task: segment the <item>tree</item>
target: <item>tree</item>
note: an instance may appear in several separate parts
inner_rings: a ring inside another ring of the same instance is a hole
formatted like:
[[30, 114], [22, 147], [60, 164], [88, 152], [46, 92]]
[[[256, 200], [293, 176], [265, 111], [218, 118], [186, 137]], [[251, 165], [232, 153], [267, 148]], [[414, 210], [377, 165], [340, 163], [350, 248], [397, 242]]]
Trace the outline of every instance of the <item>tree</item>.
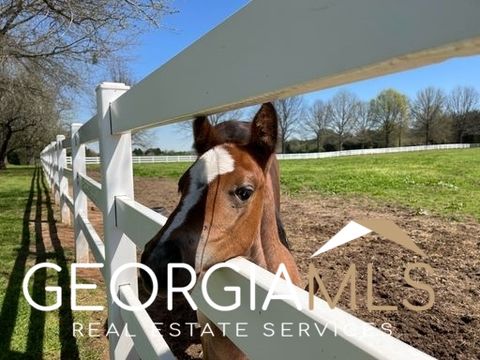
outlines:
[[328, 114], [329, 118], [328, 122], [332, 130], [336, 133], [337, 137], [338, 150], [342, 150], [345, 139], [354, 129], [358, 113], [359, 105], [360, 102], [355, 94], [347, 90], [339, 90], [328, 103]]
[[447, 105], [448, 111], [453, 121], [453, 125], [457, 142], [462, 143], [465, 136], [468, 130], [469, 124], [469, 118], [472, 112], [478, 108], [480, 104], [480, 95], [476, 89], [472, 87], [463, 86], [463, 87], [458, 86], [451, 91], [447, 100]]
[[[244, 112], [240, 109], [230, 111], [217, 113], [208, 116], [209, 121], [214, 126], [226, 121], [235, 120], [241, 120]], [[177, 128], [184, 134], [186, 138], [192, 138], [192, 120], [187, 121], [183, 121], [176, 124]]]
[[151, 156], [158, 156], [162, 155], [162, 150], [158, 147], [156, 148], [150, 148], [145, 151], [144, 155]]
[[48, 142], [51, 141], [53, 135], [60, 127], [59, 114], [59, 110], [56, 106], [56, 98], [58, 95], [58, 89], [47, 88], [48, 84], [43, 84], [35, 74], [22, 72], [13, 77], [1, 77], [0, 83], [0, 171], [6, 167], [5, 160], [7, 154], [20, 149], [29, 149], [29, 152], [38, 151]]
[[143, 150], [140, 148], [134, 148], [133, 152], [132, 150], [132, 155], [135, 156], [143, 156], [144, 154]]
[[316, 146], [316, 151], [320, 153], [321, 145], [321, 137], [327, 128], [328, 126], [328, 107], [322, 100], [318, 100], [309, 108], [305, 117], [303, 126], [305, 131], [308, 135], [312, 134], [315, 136]]
[[95, 150], [87, 146], [85, 148], [85, 156], [88, 157], [98, 157], [99, 155], [99, 153]]
[[212, 125], [217, 125], [223, 122], [231, 120], [240, 120], [243, 115], [243, 114], [242, 110], [238, 109], [226, 112], [222, 112], [210, 115], [208, 116], [209, 120]]
[[52, 0], [32, 0], [28, 1], [1, 1], [0, 6], [0, 65], [9, 65], [29, 69], [60, 83], [67, 83], [72, 86], [85, 74], [81, 71], [85, 64], [96, 64], [129, 45], [148, 26], [158, 26], [162, 17], [173, 12], [165, 0], [88, 0], [78, 1], [68, 0], [64, 1]]
[[[25, 148], [31, 146], [28, 141], [33, 141], [27, 132], [39, 139], [45, 131], [33, 131], [32, 129], [50, 129], [52, 124], [59, 125], [59, 104], [68, 103], [68, 91], [82, 89], [95, 65], [102, 64], [106, 59], [119, 54], [126, 47], [133, 44], [138, 35], [151, 26], [159, 26], [158, 21], [165, 15], [173, 12], [167, 5], [167, 0], [86, 0], [82, 1], [32, 0], [28, 1], [0, 1], [0, 96], [2, 109], [0, 116], [0, 168], [5, 167], [4, 158], [16, 141]], [[44, 138], [43, 145], [48, 142]], [[27, 80], [34, 77], [35, 81]]]
[[391, 146], [392, 141], [392, 137], [395, 132], [399, 132], [399, 142], [401, 145], [401, 141], [403, 129], [408, 116], [408, 98], [403, 94], [393, 89], [387, 89], [380, 92], [377, 97], [371, 100], [370, 105], [370, 115], [372, 120], [384, 135], [385, 147]]
[[279, 135], [281, 147], [281, 152], [284, 153], [286, 152], [286, 143], [289, 138], [293, 135], [297, 128], [304, 114], [304, 102], [302, 96], [295, 96], [287, 98], [281, 99], [274, 101], [274, 105], [276, 109], [278, 118]]
[[445, 103], [445, 96], [442, 90], [432, 87], [427, 87], [417, 93], [415, 100], [413, 102], [411, 111], [415, 122], [415, 126], [418, 131], [423, 134], [425, 144], [431, 144], [433, 141], [433, 135], [435, 130], [437, 130], [439, 123], [442, 119]]
[[[108, 67], [108, 71], [107, 80], [113, 82], [122, 83], [128, 86], [133, 86], [136, 82], [132, 73], [128, 66], [123, 59], [119, 58], [112, 58], [109, 62]], [[131, 140], [133, 146], [139, 146], [145, 149], [152, 145], [152, 138], [154, 137], [153, 130], [146, 129], [137, 131], [131, 134]], [[95, 105], [96, 108], [96, 102]]]
[[14, 155], [20, 160], [19, 164], [33, 164], [36, 157], [45, 146], [45, 144], [55, 139], [56, 135], [62, 134], [67, 136], [67, 131], [60, 120], [56, 109], [52, 109], [44, 112], [42, 115], [38, 114], [36, 116], [38, 120], [34, 126], [30, 127], [24, 131], [15, 133], [12, 137], [8, 146], [7, 159]]
[[133, 86], [137, 82], [131, 70], [125, 60], [117, 57], [112, 57], [108, 62], [107, 67], [106, 81], [122, 83], [128, 86]]
[[372, 118], [370, 112], [370, 106], [368, 102], [358, 102], [357, 117], [354, 128], [356, 137], [362, 148], [368, 147], [369, 149], [372, 145], [372, 133], [373, 123]]
[[466, 134], [468, 142], [480, 142], [480, 110], [474, 110], [469, 112], [466, 116], [467, 120], [467, 134]]

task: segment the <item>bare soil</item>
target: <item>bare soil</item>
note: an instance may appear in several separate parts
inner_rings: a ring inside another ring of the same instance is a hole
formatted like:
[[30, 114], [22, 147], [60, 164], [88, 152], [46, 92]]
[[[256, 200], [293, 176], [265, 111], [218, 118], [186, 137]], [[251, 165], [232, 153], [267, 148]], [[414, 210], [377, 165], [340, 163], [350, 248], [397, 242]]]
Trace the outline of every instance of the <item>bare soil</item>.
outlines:
[[[351, 220], [365, 218], [385, 218], [393, 221], [404, 230], [427, 254], [426, 258], [420, 258], [397, 245], [375, 235], [369, 235], [323, 254], [314, 260], [331, 295], [335, 294], [350, 264], [355, 263], [357, 270], [357, 310], [350, 310], [349, 296], [343, 296], [339, 306], [362, 319], [379, 327], [385, 323], [391, 324], [392, 335], [421, 350], [440, 359], [478, 359], [480, 355], [480, 224], [472, 219], [454, 223], [444, 218], [417, 214], [408, 209], [393, 206], [377, 205], [366, 199], [349, 199], [306, 195], [298, 198], [285, 197], [282, 206], [283, 218], [301, 274], [307, 274], [310, 255]], [[403, 277], [406, 263], [424, 262], [433, 268], [432, 276], [420, 271], [411, 277], [431, 285], [435, 295], [434, 305], [431, 309], [419, 312], [409, 310], [401, 303], [405, 299], [417, 306], [424, 304], [428, 301], [427, 291], [410, 288]], [[373, 265], [373, 297], [375, 305], [394, 305], [398, 307], [398, 311], [369, 311], [366, 306], [367, 280], [367, 263]]]
[[[409, 209], [391, 204], [380, 204], [365, 198], [346, 198], [306, 194], [301, 194], [294, 197], [284, 195], [282, 201], [282, 217], [293, 253], [305, 282], [309, 264], [313, 263], [319, 271], [330, 295], [334, 296], [344, 275], [353, 263], [356, 267], [356, 309], [351, 309], [349, 290], [344, 291], [338, 306], [367, 322], [379, 327], [386, 323], [390, 324], [393, 336], [439, 359], [480, 359], [480, 224], [473, 219], [465, 219], [460, 222], [427, 214], [418, 214]], [[423, 259], [384, 238], [372, 234], [330, 251], [314, 259], [309, 258], [318, 248], [351, 220], [363, 218], [385, 218], [393, 221], [404, 230], [428, 255]], [[153, 179], [135, 178], [135, 199], [149, 207], [163, 207], [162, 212], [167, 216], [175, 207], [178, 200], [175, 182], [165, 179]], [[411, 272], [414, 279], [428, 284], [433, 288], [435, 296], [434, 304], [431, 309], [419, 312], [409, 310], [401, 303], [405, 298], [413, 305], [420, 306], [428, 301], [427, 291], [413, 288], [407, 284], [404, 275], [406, 263], [424, 262], [433, 268], [433, 274], [427, 274], [421, 270]], [[192, 338], [165, 338], [179, 359], [199, 358], [201, 351], [197, 334]], [[194, 316], [187, 308], [180, 308], [173, 315], [161, 310], [165, 304], [158, 304], [149, 309], [154, 321], [171, 322], [195, 321]], [[394, 311], [369, 311], [367, 307], [367, 266], [372, 263], [373, 301], [374, 305], [395, 305], [398, 309]], [[96, 228], [100, 228], [101, 216], [92, 205], [89, 216]]]

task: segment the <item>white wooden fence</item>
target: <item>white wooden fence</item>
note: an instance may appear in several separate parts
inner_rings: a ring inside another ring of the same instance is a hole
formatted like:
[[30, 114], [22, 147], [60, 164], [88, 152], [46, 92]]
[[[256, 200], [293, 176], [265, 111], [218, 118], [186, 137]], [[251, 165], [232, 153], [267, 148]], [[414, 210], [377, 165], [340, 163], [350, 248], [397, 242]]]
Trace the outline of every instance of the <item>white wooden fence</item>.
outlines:
[[[141, 248], [166, 223], [163, 217], [133, 200], [131, 131], [190, 119], [197, 114], [209, 114], [385, 74], [436, 62], [455, 56], [480, 53], [480, 2], [468, 0], [402, 0], [344, 0], [335, 2], [324, 0], [257, 0], [250, 3], [229, 19], [131, 89], [122, 84], [104, 83], [97, 88], [97, 115], [84, 124], [73, 124], [71, 139], [59, 137], [41, 152], [42, 165], [62, 211], [62, 220], [68, 222], [71, 212], [73, 216], [77, 262], [87, 262], [90, 248], [96, 262], [104, 263], [103, 274], [106, 282], [110, 281], [113, 272], [124, 264], [136, 261], [136, 246]], [[253, 334], [245, 338], [228, 335], [252, 359], [278, 358], [337, 359], [423, 359], [429, 356], [374, 328], [343, 311], [328, 309], [323, 301], [316, 299], [316, 311], [298, 311], [292, 302], [277, 300], [269, 311], [251, 312], [245, 300], [239, 309], [228, 313], [215, 311], [206, 304], [197, 288], [194, 297], [202, 311], [213, 321], [247, 321], [258, 326], [265, 321], [309, 321], [320, 325], [337, 324], [337, 334], [328, 328], [320, 341], [317, 337], [280, 337], [279, 333], [271, 338], [260, 337]], [[126, 322], [137, 337], [109, 336], [111, 359], [154, 358], [171, 359], [172, 354], [145, 311], [121, 311], [108, 294], [109, 321], [121, 329]], [[221, 270], [211, 288], [211, 295], [225, 296], [223, 285], [238, 285], [248, 290], [248, 261], [234, 258], [230, 263], [237, 266], [237, 271]], [[137, 274], [134, 268], [123, 272], [114, 290], [126, 304], [138, 304]], [[85, 144], [96, 140], [100, 143], [102, 183], [98, 183], [85, 174]], [[87, 196], [103, 211], [104, 239], [100, 238], [89, 222], [86, 203]], [[257, 267], [256, 292], [264, 295], [273, 275]], [[370, 337], [353, 337], [340, 327], [347, 324], [367, 327]], [[72, 148], [72, 168], [66, 168], [66, 150]], [[302, 289], [295, 289], [304, 306], [307, 302], [307, 295]], [[73, 186], [73, 198], [67, 194], [67, 179], [71, 179]]]
[[[423, 145], [383, 148], [361, 149], [347, 150], [327, 152], [309, 153], [299, 153], [277, 154], [277, 159], [282, 160], [315, 159], [349, 156], [380, 154], [423, 151], [434, 150], [459, 149], [466, 149], [474, 147], [479, 147], [479, 144], [463, 144], [445, 144]], [[196, 161], [196, 155], [166, 155], [164, 156], [132, 156], [132, 163], [144, 164], [155, 163], [190, 162]], [[99, 157], [86, 157], [86, 164], [101, 164], [101, 158]], [[67, 165], [72, 165], [72, 157], [67, 155]]]

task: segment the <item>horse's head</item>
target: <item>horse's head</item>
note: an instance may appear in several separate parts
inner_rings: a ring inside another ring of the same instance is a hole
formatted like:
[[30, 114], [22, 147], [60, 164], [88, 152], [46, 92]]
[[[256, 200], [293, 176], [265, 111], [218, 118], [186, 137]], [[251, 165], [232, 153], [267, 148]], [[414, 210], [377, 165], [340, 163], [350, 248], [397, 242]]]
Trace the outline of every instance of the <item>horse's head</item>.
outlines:
[[[205, 117], [196, 118], [193, 125], [194, 135], [194, 146], [199, 156], [195, 163], [187, 170], [179, 180], [178, 187], [181, 197], [179, 203], [160, 232], [146, 245], [141, 261], [153, 270], [157, 277], [160, 289], [166, 289], [167, 263], [186, 263], [194, 267], [197, 274], [201, 274], [213, 265], [237, 256], [248, 255], [253, 243], [259, 236], [259, 231], [262, 214], [267, 172], [271, 157], [275, 149], [277, 137], [277, 119], [275, 110], [272, 104], [268, 103], [263, 105], [250, 124], [235, 122], [212, 126]], [[187, 285], [186, 271], [181, 270], [173, 274], [175, 286]], [[144, 276], [145, 284], [149, 288], [149, 276]]]

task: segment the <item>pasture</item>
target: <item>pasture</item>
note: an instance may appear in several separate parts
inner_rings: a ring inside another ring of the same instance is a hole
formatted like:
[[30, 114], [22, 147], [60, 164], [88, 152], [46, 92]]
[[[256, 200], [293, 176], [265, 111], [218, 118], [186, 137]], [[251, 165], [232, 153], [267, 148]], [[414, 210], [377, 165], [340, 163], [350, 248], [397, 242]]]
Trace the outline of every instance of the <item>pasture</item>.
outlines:
[[[50, 191], [46, 185], [43, 173], [39, 168], [27, 167], [9, 167], [8, 170], [0, 172], [0, 311], [0, 359], [81, 359], [101, 359], [105, 353], [106, 344], [104, 338], [72, 337], [72, 322], [98, 321], [101, 335], [105, 312], [94, 313], [82, 311], [71, 312], [69, 287], [70, 283], [69, 266], [74, 259], [71, 228], [56, 222], [58, 216], [57, 207], [53, 205]], [[62, 296], [62, 305], [59, 310], [47, 312], [36, 310], [28, 304], [22, 292], [22, 282], [27, 270], [37, 263], [46, 261], [58, 264], [63, 269], [59, 274], [52, 270], [44, 271], [37, 271], [30, 281], [30, 292], [34, 301], [40, 304], [54, 304], [56, 300], [53, 292], [45, 292], [45, 286], [61, 286], [64, 290]], [[100, 305], [105, 304], [103, 287], [100, 283], [100, 290], [87, 293], [80, 291], [78, 298], [80, 304], [95, 302]], [[79, 282], [86, 281], [80, 277]]]
[[[312, 160], [281, 161], [282, 205], [281, 214], [295, 259], [302, 275], [306, 276], [313, 252], [351, 220], [358, 218], [386, 218], [393, 221], [408, 233], [427, 255], [424, 261], [432, 266], [435, 272], [424, 280], [435, 290], [435, 305], [431, 310], [419, 313], [410, 311], [402, 306], [402, 300], [408, 298], [418, 304], [426, 302], [425, 292], [409, 292], [403, 277], [405, 264], [419, 260], [409, 252], [372, 234], [322, 255], [313, 260], [317, 268], [322, 269], [321, 273], [330, 294], [334, 294], [350, 265], [354, 263], [359, 273], [356, 289], [358, 308], [353, 312], [349, 306], [349, 295], [344, 293], [340, 299], [339, 306], [365, 321], [381, 326], [388, 323], [391, 327], [392, 335], [440, 359], [471, 359], [471, 354], [480, 353], [480, 345], [476, 340], [480, 327], [480, 305], [477, 300], [480, 295], [478, 284], [480, 277], [478, 262], [480, 255], [480, 149], [447, 150], [397, 154], [373, 155]], [[152, 207], [162, 206], [167, 216], [177, 204], [176, 181], [190, 165], [185, 163], [144, 164], [134, 165], [135, 185], [135, 196], [138, 201]], [[399, 311], [384, 312], [370, 311], [366, 306], [366, 267], [370, 262], [374, 267], [373, 282], [375, 303], [397, 306]], [[168, 339], [170, 345], [179, 343], [180, 339]]]
[[[430, 151], [392, 154], [345, 157], [311, 160], [284, 160], [280, 162], [282, 191], [286, 194], [297, 196], [304, 194], [316, 194], [351, 197], [367, 197], [387, 204], [404, 206], [421, 213], [431, 213], [459, 219], [465, 216], [472, 216], [478, 220], [480, 219], [480, 147], [471, 149]], [[160, 163], [156, 164], [134, 164], [134, 176], [178, 179], [189, 166], [189, 163]]]

